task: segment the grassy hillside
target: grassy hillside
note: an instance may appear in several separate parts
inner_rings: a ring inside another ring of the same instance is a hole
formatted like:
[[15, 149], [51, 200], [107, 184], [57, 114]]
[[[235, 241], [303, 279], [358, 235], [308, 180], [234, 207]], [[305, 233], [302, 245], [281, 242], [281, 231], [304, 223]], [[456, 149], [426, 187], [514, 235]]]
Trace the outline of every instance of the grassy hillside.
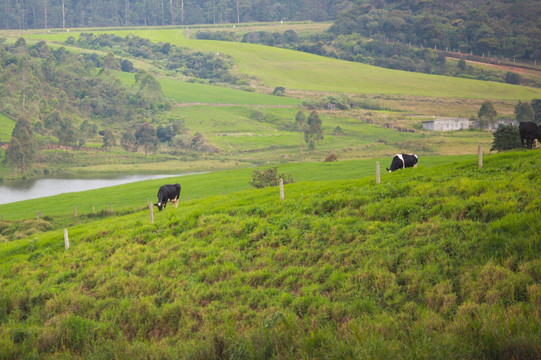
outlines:
[[[40, 211], [50, 223], [59, 226], [71, 225], [88, 221], [88, 217], [92, 218], [100, 214], [109, 213], [111, 203], [114, 210], [121, 213], [137, 211], [146, 206], [146, 199], [156, 200], [157, 189], [165, 183], [179, 182], [182, 186], [181, 201], [199, 199], [214, 195], [229, 194], [238, 191], [252, 189], [249, 183], [252, 179], [254, 168], [244, 168], [242, 169], [217, 171], [208, 173], [189, 175], [178, 177], [173, 176], [166, 179], [150, 180], [94, 190], [75, 192], [32, 200], [20, 201], [7, 204], [0, 204], [0, 213], [6, 221], [32, 219], [36, 217], [36, 210]], [[383, 159], [371, 159], [313, 163], [309, 162], [272, 165], [277, 166], [280, 173], [290, 174], [296, 182], [356, 179], [367, 176], [375, 176], [376, 161], [380, 161], [382, 169], [386, 166], [390, 166], [390, 158]], [[444, 156], [420, 158], [419, 168], [432, 166], [468, 159], [475, 161], [474, 155], [452, 157]], [[73, 209], [75, 205], [79, 216], [77, 220], [73, 218]], [[219, 164], [209, 164], [206, 166], [218, 168]], [[183, 165], [174, 163], [170, 167], [180, 167]], [[270, 165], [256, 169], [267, 169]]]
[[540, 357], [541, 309], [541, 203], [539, 198], [541, 158], [536, 150], [488, 156], [481, 171], [473, 160], [443, 166], [401, 170], [383, 177], [381, 185], [376, 185], [373, 177], [338, 181], [301, 182], [285, 186], [286, 200], [279, 200], [277, 188], [244, 191], [183, 201], [179, 207], [155, 214], [155, 224], [150, 224], [147, 211], [97, 221], [69, 228], [71, 248], [65, 251], [62, 231], [37, 233], [27, 238], [0, 244], [0, 358], [127, 359], [258, 359], [387, 358], [476, 359], [499, 358], [531, 359]]
[[15, 122], [6, 116], [4, 114], [0, 113], [0, 141], [3, 142], [9, 142], [10, 138], [11, 138], [11, 134], [15, 125]]
[[[136, 29], [117, 29], [105, 30], [95, 29], [73, 30], [68, 33], [34, 31], [23, 36], [29, 39], [51, 41], [64, 41], [70, 36], [75, 36], [82, 31], [97, 33], [114, 33], [120, 36], [133, 35], [147, 38], [153, 41], [168, 42], [175, 45], [201, 50], [224, 53], [233, 57], [240, 73], [258, 80], [263, 85], [271, 88], [282, 86], [288, 89], [294, 89], [324, 92], [335, 92], [373, 94], [395, 94], [421, 96], [509, 100], [528, 100], [541, 97], [541, 89], [531, 88], [504, 84], [423, 74], [380, 68], [363, 64], [338, 60], [295, 51], [253, 44], [217, 41], [195, 40], [186, 37], [186, 33], [192, 31], [185, 28], [140, 28]], [[287, 30], [287, 26], [283, 26], [283, 31]], [[15, 32], [7, 33], [15, 36]], [[239, 28], [240, 32], [247, 31]], [[237, 31], [230, 28], [226, 30]]]

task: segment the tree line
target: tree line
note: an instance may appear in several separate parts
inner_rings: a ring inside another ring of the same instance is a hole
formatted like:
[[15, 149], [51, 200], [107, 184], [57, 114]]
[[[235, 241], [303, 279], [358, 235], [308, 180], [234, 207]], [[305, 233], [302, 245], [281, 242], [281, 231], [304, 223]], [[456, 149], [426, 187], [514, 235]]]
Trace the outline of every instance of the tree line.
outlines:
[[541, 86], [541, 82], [533, 78], [522, 78], [520, 74], [509, 71], [505, 73], [478, 68], [468, 65], [464, 59], [453, 62], [446, 61], [446, 53], [437, 51], [431, 48], [423, 48], [381, 38], [373, 38], [367, 39], [356, 34], [344, 35], [337, 35], [330, 32], [325, 32], [307, 35], [298, 33], [290, 29], [283, 32], [253, 31], [240, 34], [230, 31], [199, 31], [194, 34], [196, 38], [206, 40], [237, 41], [260, 44], [290, 49], [350, 61], [360, 62], [381, 67], [400, 70], [465, 78], [531, 86]]
[[83, 27], [128, 26], [156, 26], [202, 24], [234, 23], [260, 21], [301, 20], [326, 21], [334, 19], [339, 12], [350, 6], [353, 2], [346, 0], [228, 0], [61, 0], [3, 0], [0, 9], [3, 15], [0, 19], [0, 29], [41, 29]]
[[339, 14], [330, 30], [331, 34], [347, 36], [357, 34], [368, 38], [444, 50], [450, 50], [482, 56], [498, 56], [533, 61], [541, 57], [541, 29], [538, 22], [541, 17], [541, 8], [536, 0], [509, 1], [497, 0], [478, 0], [464, 1], [448, 0], [428, 1], [392, 0], [364, 1], [360, 0], [346, 11]]

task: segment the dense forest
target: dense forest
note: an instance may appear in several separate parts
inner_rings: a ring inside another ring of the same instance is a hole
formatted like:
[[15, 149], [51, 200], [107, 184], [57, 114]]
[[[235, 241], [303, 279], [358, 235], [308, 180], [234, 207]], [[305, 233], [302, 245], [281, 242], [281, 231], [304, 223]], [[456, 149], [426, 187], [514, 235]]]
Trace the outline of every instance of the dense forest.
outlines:
[[345, 35], [358, 34], [371, 38], [438, 49], [446, 49], [484, 56], [499, 56], [533, 61], [541, 57], [541, 25], [538, 21], [541, 17], [541, 7], [538, 1], [531, 0], [509, 1], [476, 0], [468, 1], [445, 0], [431, 1], [380, 0], [382, 1], [358, 1], [357, 4], [338, 16], [330, 32], [336, 35]]
[[0, 9], [3, 15], [0, 19], [0, 29], [21, 29], [120, 26], [154, 26], [200, 24], [233, 23], [256, 21], [304, 20], [321, 21], [333, 20], [337, 14], [353, 4], [350, 0], [297, 0], [291, 1], [279, 0], [152, 0], [3, 0]]

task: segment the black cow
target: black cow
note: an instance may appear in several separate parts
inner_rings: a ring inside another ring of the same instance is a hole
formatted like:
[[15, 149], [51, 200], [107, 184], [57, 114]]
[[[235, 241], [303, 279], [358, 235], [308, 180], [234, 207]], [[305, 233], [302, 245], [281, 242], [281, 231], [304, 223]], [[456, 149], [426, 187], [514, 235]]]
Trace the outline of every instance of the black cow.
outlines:
[[386, 168], [387, 172], [392, 172], [399, 169], [410, 167], [416, 167], [417, 165], [418, 160], [418, 156], [414, 154], [396, 154], [393, 158], [392, 163], [390, 169]]
[[534, 139], [536, 139], [541, 142], [541, 126], [539, 126], [533, 122], [520, 122], [519, 127], [519, 131], [521, 139], [522, 146], [524, 147], [524, 139], [526, 139], [526, 146], [528, 149], [532, 149]]
[[158, 207], [159, 211], [166, 208], [167, 201], [171, 201], [175, 205], [175, 209], [178, 205], [179, 198], [181, 187], [179, 184], [167, 184], [169, 185], [164, 185], [160, 187], [157, 195], [158, 199], [158, 203], [153, 204]]

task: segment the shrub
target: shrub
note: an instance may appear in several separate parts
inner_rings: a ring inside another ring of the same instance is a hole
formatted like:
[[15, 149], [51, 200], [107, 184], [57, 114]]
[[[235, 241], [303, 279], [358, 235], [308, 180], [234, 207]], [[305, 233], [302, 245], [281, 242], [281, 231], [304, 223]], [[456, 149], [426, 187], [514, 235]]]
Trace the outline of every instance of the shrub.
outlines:
[[332, 162], [337, 161], [337, 156], [333, 153], [330, 154], [326, 157], [324, 161], [327, 162]]
[[493, 137], [493, 144], [490, 151], [494, 150], [501, 151], [514, 149], [522, 147], [521, 146], [520, 136], [519, 132], [518, 127], [512, 125], [508, 125], [500, 128], [494, 133]]
[[263, 188], [271, 186], [277, 186], [279, 183], [279, 179], [282, 177], [284, 184], [293, 183], [296, 181], [288, 174], [277, 174], [277, 167], [273, 167], [265, 170], [254, 170], [252, 177], [252, 181], [248, 183], [256, 188]]
[[276, 96], [284, 96], [285, 94], [285, 88], [280, 86], [275, 88], [272, 94]]

